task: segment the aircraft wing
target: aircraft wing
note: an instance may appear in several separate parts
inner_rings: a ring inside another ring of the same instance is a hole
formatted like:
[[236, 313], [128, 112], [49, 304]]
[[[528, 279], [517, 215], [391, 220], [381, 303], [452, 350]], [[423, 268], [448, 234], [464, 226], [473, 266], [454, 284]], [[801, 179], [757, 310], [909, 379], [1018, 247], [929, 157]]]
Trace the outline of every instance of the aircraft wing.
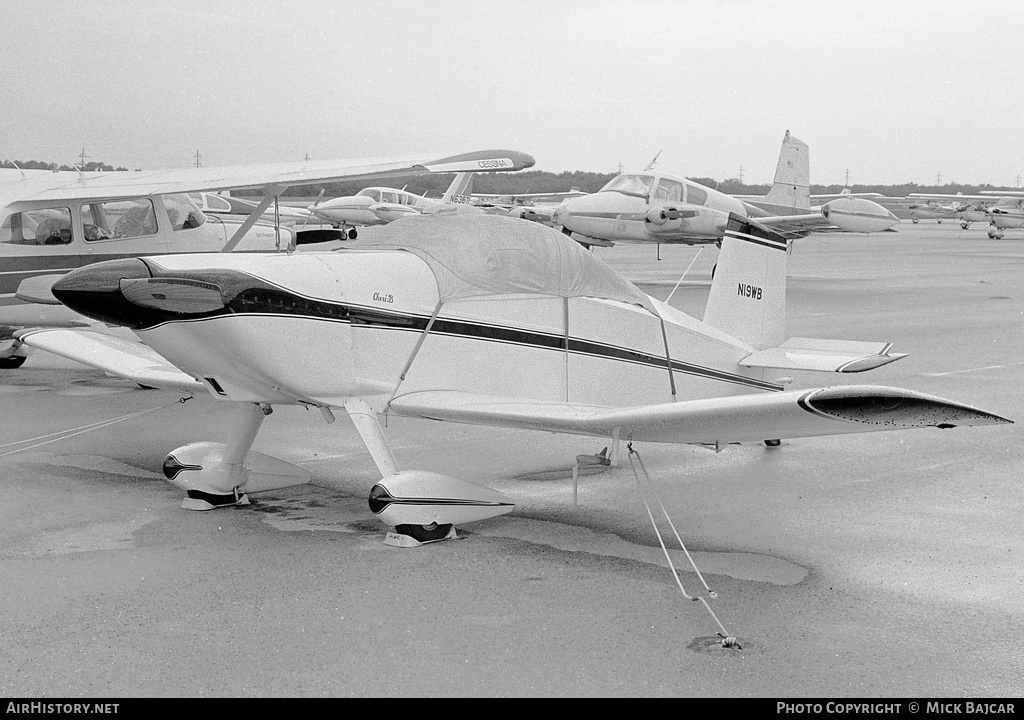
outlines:
[[807, 213], [809, 214], [760, 217], [756, 218], [756, 222], [771, 228], [788, 239], [802, 237], [813, 231], [830, 230], [835, 230], [839, 229], [820, 213]]
[[14, 195], [20, 200], [58, 200], [82, 198], [122, 197], [127, 195], [202, 192], [272, 186], [286, 187], [310, 183], [346, 180], [363, 180], [424, 174], [472, 171], [512, 171], [526, 168], [535, 164], [533, 158], [525, 153], [511, 150], [490, 150], [446, 156], [424, 156], [400, 158], [379, 158], [232, 166], [217, 168], [193, 168], [143, 172], [120, 172], [98, 173], [90, 177], [34, 176], [24, 180], [6, 181], [1, 196]]
[[1010, 423], [1004, 418], [964, 405], [902, 389], [873, 386], [840, 386], [828, 388], [694, 400], [627, 408], [613, 408], [515, 400], [451, 391], [427, 391], [398, 396], [390, 404], [390, 412], [407, 416], [466, 423], [608, 437], [614, 436], [637, 441], [684, 443], [750, 442], [768, 439], [803, 437], [897, 429]]
[[141, 385], [193, 392], [204, 390], [203, 384], [183, 372], [146, 345], [99, 332], [63, 329], [38, 329], [22, 331], [14, 336], [25, 344], [96, 368], [111, 374], [128, 379]]

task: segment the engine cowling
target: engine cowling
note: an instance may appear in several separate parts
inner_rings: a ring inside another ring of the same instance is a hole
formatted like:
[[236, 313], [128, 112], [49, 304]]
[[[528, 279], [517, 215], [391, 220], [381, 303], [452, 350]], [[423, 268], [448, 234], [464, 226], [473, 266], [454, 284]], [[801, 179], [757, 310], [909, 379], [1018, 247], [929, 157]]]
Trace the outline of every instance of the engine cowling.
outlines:
[[510, 512], [516, 506], [512, 498], [494, 490], [466, 481], [427, 471], [409, 470], [382, 478], [370, 491], [369, 508], [381, 521], [390, 526], [409, 525], [458, 524], [483, 520]]
[[728, 214], [714, 209], [701, 206], [683, 204], [676, 206], [658, 206], [648, 210], [644, 219], [647, 231], [656, 238], [705, 240], [709, 239], [720, 238], [728, 222]]
[[846, 197], [833, 200], [822, 206], [821, 211], [822, 215], [838, 228], [848, 232], [868, 233], [881, 231], [894, 226], [899, 222], [898, 218], [879, 204], [865, 198]]

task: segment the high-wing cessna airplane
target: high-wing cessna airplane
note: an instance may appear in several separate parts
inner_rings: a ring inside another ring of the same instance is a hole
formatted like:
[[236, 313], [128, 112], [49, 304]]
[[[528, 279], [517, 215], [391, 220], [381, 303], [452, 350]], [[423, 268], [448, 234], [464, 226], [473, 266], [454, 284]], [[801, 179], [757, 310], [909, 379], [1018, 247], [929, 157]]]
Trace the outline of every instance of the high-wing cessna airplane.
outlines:
[[[446, 173], [479, 170], [517, 170], [533, 165], [532, 157], [516, 151], [497, 150], [442, 157], [348, 160], [140, 172], [78, 173], [5, 172], [0, 183], [0, 368], [16, 368], [25, 361], [26, 349], [12, 336], [17, 329], [46, 325], [80, 326], [82, 318], [63, 309], [50, 293], [50, 285], [59, 274], [99, 260], [177, 252], [205, 252], [229, 250], [271, 250], [298, 242], [326, 240], [322, 231], [293, 226], [293, 230], [258, 222], [287, 186], [313, 182], [406, 176], [434, 172]], [[245, 219], [200, 212], [188, 194], [254, 187], [264, 189], [264, 196]]]
[[599, 192], [567, 201], [554, 213], [554, 220], [577, 240], [587, 245], [609, 245], [619, 242], [699, 244], [721, 241], [730, 213], [754, 219], [787, 237], [799, 237], [816, 230], [837, 229], [853, 232], [873, 232], [888, 229], [899, 220], [883, 207], [865, 198], [843, 196], [816, 208], [810, 207], [808, 146], [786, 132], [783, 142], [773, 186], [767, 197], [739, 199], [679, 176], [653, 171], [622, 174], [614, 178]]
[[470, 190], [472, 183], [472, 173], [465, 172], [457, 174], [449, 188], [441, 199], [432, 199], [402, 190], [386, 187], [366, 187], [353, 196], [344, 196], [308, 206], [307, 210], [317, 217], [347, 230], [348, 237], [354, 240], [357, 236], [356, 227], [383, 225], [403, 217], [414, 215], [447, 212], [479, 213], [484, 212], [470, 205]]
[[988, 231], [988, 237], [1001, 240], [1004, 236], [1004, 230], [1024, 227], [1024, 192], [1002, 190], [1004, 191], [983, 191], [978, 195], [925, 194], [921, 193], [913, 194], [909, 197], [919, 200], [925, 200], [931, 208], [941, 208], [942, 217], [958, 217], [962, 228], [967, 229], [972, 222], [988, 222], [991, 226]]
[[893, 429], [998, 424], [1010, 421], [968, 406], [903, 389], [865, 385], [786, 390], [790, 371], [861, 372], [900, 359], [889, 343], [785, 338], [787, 238], [737, 215], [730, 216], [703, 323], [647, 295], [575, 242], [540, 224], [490, 215], [440, 215], [397, 220], [373, 236], [334, 252], [155, 256], [98, 263], [72, 272], [52, 287], [58, 299], [87, 316], [129, 327], [156, 353], [120, 352], [115, 338], [62, 329], [23, 332], [22, 341], [149, 384], [205, 390], [236, 408], [225, 442], [197, 442], [169, 452], [163, 474], [186, 493], [182, 507], [198, 510], [248, 503], [247, 494], [302, 484], [311, 478], [305, 469], [251, 450], [261, 425], [275, 403], [317, 407], [329, 423], [338, 407], [346, 409], [382, 476], [369, 494], [370, 511], [396, 530], [391, 539], [400, 544], [449, 538], [453, 524], [481, 520], [513, 510], [513, 498], [461, 479], [398, 467], [380, 423], [381, 414], [611, 438], [615, 458], [619, 441], [718, 444]]

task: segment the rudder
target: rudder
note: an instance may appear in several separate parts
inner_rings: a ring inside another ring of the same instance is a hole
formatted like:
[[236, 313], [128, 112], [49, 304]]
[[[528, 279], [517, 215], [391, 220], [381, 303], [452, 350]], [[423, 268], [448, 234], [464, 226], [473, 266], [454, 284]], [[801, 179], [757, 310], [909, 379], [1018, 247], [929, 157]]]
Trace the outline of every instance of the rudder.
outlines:
[[785, 339], [786, 267], [788, 242], [783, 236], [771, 229], [734, 213], [729, 218], [705, 311], [704, 322], [758, 350], [779, 346]]
[[791, 136], [787, 129], [781, 148], [774, 181], [771, 189], [764, 199], [765, 204], [769, 204], [802, 209], [810, 209], [809, 156], [809, 145]]

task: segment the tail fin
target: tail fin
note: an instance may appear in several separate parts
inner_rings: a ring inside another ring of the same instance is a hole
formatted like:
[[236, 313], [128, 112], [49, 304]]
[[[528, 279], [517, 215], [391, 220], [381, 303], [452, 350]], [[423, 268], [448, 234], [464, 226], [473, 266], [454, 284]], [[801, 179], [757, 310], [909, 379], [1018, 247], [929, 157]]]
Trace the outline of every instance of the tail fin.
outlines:
[[771, 204], [803, 209], [810, 209], [809, 156], [809, 145], [791, 136], [787, 130], [783, 141], [773, 185], [764, 201]]
[[704, 322], [758, 350], [781, 345], [785, 338], [786, 268], [788, 243], [782, 234], [734, 213], [729, 218], [705, 311]]
[[467, 172], [460, 172], [456, 176], [443, 197], [443, 202], [447, 203], [462, 204], [470, 204], [471, 200], [470, 196], [472, 192], [473, 177], [473, 173]]

